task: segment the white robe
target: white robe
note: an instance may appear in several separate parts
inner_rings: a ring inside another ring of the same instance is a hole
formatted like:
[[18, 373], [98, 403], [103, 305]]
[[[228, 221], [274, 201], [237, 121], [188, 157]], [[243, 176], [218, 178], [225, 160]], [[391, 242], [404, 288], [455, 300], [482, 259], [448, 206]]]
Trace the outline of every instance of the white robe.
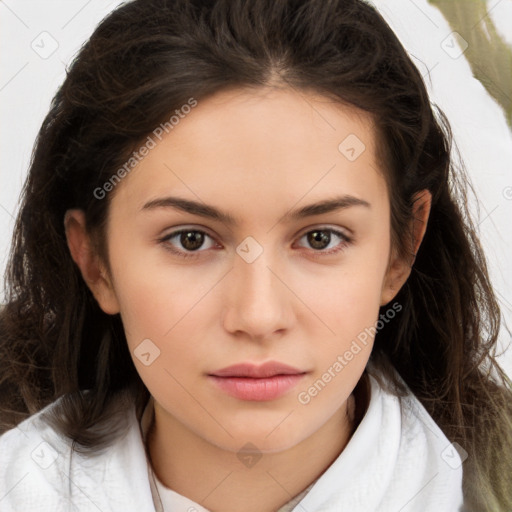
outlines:
[[[370, 376], [371, 394], [367, 412], [342, 453], [310, 487], [298, 497], [299, 503], [289, 505], [298, 512], [451, 512], [462, 510], [462, 479], [463, 451], [451, 444], [414, 395], [400, 400], [380, 387], [376, 380]], [[159, 493], [166, 511], [181, 512], [206, 510], [200, 505], [152, 480], [144, 446], [145, 423], [152, 410], [147, 407], [140, 423], [137, 419], [134, 407], [126, 412], [126, 420], [131, 424], [127, 435], [114, 443], [108, 450], [92, 458], [71, 453], [71, 443], [45, 424], [38, 424], [37, 419], [46, 408], [25, 420], [17, 427], [0, 436], [0, 512], [62, 512], [66, 511], [95, 512], [158, 512], [163, 510], [157, 497]]]

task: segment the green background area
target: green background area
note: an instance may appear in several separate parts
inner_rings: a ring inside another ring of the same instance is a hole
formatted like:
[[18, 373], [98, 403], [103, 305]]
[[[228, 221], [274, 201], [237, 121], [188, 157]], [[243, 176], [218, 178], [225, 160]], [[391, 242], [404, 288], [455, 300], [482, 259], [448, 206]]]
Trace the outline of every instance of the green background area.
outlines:
[[490, 94], [504, 110], [508, 124], [512, 129], [512, 49], [498, 33], [494, 24], [489, 15], [486, 0], [428, 0], [430, 4], [436, 6], [442, 13], [449, 23], [453, 31], [458, 32], [469, 44], [464, 54], [470, 65], [474, 76], [479, 80]]

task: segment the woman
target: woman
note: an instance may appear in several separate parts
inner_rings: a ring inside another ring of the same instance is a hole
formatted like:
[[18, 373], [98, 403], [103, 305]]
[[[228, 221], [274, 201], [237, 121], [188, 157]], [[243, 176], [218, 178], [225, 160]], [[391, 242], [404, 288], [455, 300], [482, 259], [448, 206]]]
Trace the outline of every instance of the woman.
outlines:
[[7, 283], [9, 298], [1, 316], [2, 414], [0, 501], [3, 510], [77, 508], [81, 510], [340, 510], [509, 510], [511, 506], [511, 389], [492, 354], [499, 326], [499, 310], [489, 282], [484, 256], [462, 205], [464, 174], [450, 162], [450, 128], [441, 111], [432, 107], [420, 75], [390, 28], [372, 6], [360, 1], [180, 1], [130, 1], [105, 18], [75, 59], [40, 131], [15, 230]]

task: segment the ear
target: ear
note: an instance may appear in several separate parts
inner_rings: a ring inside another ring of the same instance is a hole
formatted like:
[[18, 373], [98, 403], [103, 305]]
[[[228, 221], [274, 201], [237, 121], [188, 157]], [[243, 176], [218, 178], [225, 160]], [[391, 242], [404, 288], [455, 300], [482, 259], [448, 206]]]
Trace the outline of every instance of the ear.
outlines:
[[395, 248], [392, 249], [389, 264], [383, 284], [381, 295], [381, 306], [385, 305], [393, 299], [407, 280], [410, 274], [418, 251], [426, 230], [431, 207], [432, 196], [428, 190], [422, 190], [414, 195], [413, 200], [413, 217], [409, 227], [411, 235], [410, 246], [410, 257], [406, 258], [400, 257], [396, 252]]
[[94, 249], [94, 246], [86, 229], [86, 224], [84, 212], [82, 210], [74, 209], [66, 211], [64, 218], [64, 223], [67, 242], [72, 258], [79, 268], [83, 278], [89, 288], [103, 311], [108, 314], [115, 314], [120, 311], [119, 306], [110, 277], [105, 266]]

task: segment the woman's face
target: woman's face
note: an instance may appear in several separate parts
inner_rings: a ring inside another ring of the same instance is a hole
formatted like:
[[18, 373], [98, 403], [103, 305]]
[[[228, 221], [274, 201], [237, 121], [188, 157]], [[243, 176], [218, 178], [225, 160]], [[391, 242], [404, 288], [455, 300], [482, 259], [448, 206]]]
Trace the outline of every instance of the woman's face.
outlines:
[[[390, 265], [390, 216], [388, 192], [375, 152], [375, 140], [370, 117], [320, 97], [287, 89], [255, 91], [241, 90], [220, 93], [194, 106], [116, 187], [108, 218], [107, 234], [112, 283], [110, 302], [102, 298], [105, 311], [120, 311], [134, 365], [152, 395], [160, 414], [210, 443], [234, 452], [250, 442], [263, 452], [275, 452], [292, 447], [317, 432], [340, 411], [359, 380], [370, 355], [380, 305], [389, 302], [394, 295]], [[258, 367], [270, 361], [294, 368], [289, 376], [278, 375], [286, 371], [274, 366], [264, 375], [221, 369], [240, 364]]]

